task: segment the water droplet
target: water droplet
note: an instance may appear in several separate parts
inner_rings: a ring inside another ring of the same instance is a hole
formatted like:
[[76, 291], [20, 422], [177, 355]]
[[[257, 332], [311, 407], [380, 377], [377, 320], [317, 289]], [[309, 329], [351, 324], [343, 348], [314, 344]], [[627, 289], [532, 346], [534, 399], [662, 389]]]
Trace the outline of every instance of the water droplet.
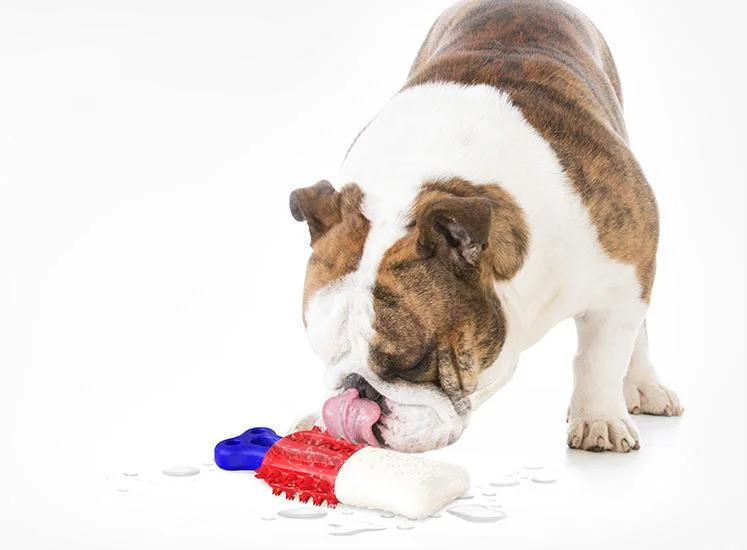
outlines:
[[477, 488], [478, 488], [478, 489], [482, 487], [482, 485], [481, 484], [477, 484], [472, 487]]
[[484, 496], [488, 496], [488, 497], [497, 495], [495, 491], [484, 491], [483, 494]]
[[214, 466], [215, 464], [215, 463], [211, 461], [212, 462], [203, 462], [202, 465], [205, 466]]
[[544, 466], [537, 463], [529, 463], [522, 466], [527, 470], [540, 470], [544, 468]]
[[490, 506], [493, 508], [502, 508], [502, 505], [500, 504], [491, 504]]
[[439, 518], [443, 516], [439, 513], [435, 513], [428, 517], [433, 518]]
[[357, 522], [344, 526], [334, 527], [330, 534], [334, 536], [349, 536], [364, 532], [385, 530], [387, 527], [367, 522]]
[[474, 495], [473, 495], [469, 493], [466, 493], [456, 498], [458, 499], [455, 500], [466, 500], [474, 498]]
[[468, 504], [466, 505], [462, 505], [454, 506], [448, 509], [447, 512], [467, 521], [484, 523], [491, 522], [496, 522], [508, 516], [502, 511], [489, 508], [483, 505], [473, 504]]
[[402, 530], [409, 530], [413, 529], [413, 525], [409, 524], [398, 524], [397, 527], [397, 529]]
[[395, 514], [390, 512], [384, 512], [379, 515], [383, 518], [391, 518], [395, 517]]
[[272, 521], [276, 519], [275, 516], [263, 516], [260, 518], [264, 521]]
[[490, 482], [490, 485], [497, 487], [510, 487], [515, 486], [520, 484], [520, 480], [514, 477], [505, 477], [495, 481]]
[[531, 480], [536, 483], [544, 484], [548, 484], [553, 483], [557, 481], [556, 475], [551, 472], [545, 472], [534, 475]]
[[128, 492], [128, 489], [126, 488], [119, 488], [118, 491], [121, 492]]
[[162, 470], [162, 473], [167, 476], [174, 477], [183, 477], [198, 475], [201, 471], [197, 468], [189, 466], [174, 466]]
[[126, 472], [122, 475], [129, 477], [133, 477], [138, 476], [138, 473], [136, 472]]
[[523, 475], [522, 474], [521, 479], [529, 479], [529, 476], [527, 475]]
[[302, 507], [279, 511], [277, 515], [285, 518], [296, 519], [318, 519], [327, 516], [327, 512], [318, 508], [309, 506], [310, 507]]

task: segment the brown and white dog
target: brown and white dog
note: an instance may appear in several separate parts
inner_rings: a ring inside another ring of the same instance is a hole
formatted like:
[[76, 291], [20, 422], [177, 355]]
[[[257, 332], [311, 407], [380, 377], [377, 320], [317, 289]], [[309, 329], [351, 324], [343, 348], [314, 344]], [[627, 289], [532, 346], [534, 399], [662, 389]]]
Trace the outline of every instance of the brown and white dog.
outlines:
[[323, 423], [338, 436], [406, 451], [424, 451], [453, 443], [467, 426], [471, 412], [512, 378], [520, 354], [559, 322], [573, 316], [578, 329], [578, 352], [574, 361], [574, 388], [569, 409], [568, 445], [576, 449], [626, 451], [639, 448], [639, 434], [628, 412], [678, 416], [683, 411], [676, 395], [659, 381], [649, 357], [645, 321], [654, 278], [658, 231], [657, 203], [627, 142], [619, 78], [605, 39], [583, 14], [557, 0], [478, 0], [458, 3], [437, 19], [417, 56], [406, 83], [356, 138], [333, 185], [325, 181], [292, 192], [289, 205], [295, 219], [308, 221], [312, 245], [303, 295], [303, 316], [311, 346], [327, 365], [326, 382], [336, 394], [323, 406]]

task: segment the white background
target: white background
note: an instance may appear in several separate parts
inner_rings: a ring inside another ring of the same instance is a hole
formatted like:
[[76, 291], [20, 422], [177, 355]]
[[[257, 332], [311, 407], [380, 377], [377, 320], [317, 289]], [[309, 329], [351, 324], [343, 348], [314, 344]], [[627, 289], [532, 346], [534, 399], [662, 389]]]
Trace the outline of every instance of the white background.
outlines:
[[[551, 487], [525, 483], [497, 494], [510, 518], [495, 524], [470, 524], [447, 515], [399, 532], [388, 519], [389, 530], [342, 539], [328, 535], [330, 519], [367, 517], [362, 513], [319, 520], [259, 520], [284, 506], [247, 473], [231, 474], [206, 468], [214, 443], [257, 424], [283, 429], [322, 399], [322, 368], [306, 343], [299, 312], [308, 244], [306, 227], [293, 221], [286, 206], [289, 191], [333, 175], [353, 137], [403, 82], [422, 38], [448, 1], [316, 1], [274, 2], [0, 2], [0, 548], [250, 548], [254, 547], [581, 548], [742, 548], [745, 542], [744, 266], [745, 3], [666, 1], [576, 1], [606, 35], [621, 73], [632, 145], [659, 198], [662, 222], [659, 269], [649, 320], [652, 354], [664, 379], [679, 393], [687, 409], [683, 419], [639, 418], [643, 449], [628, 455], [578, 453], [565, 449], [565, 417], [575, 340], [572, 323], [563, 323], [523, 357], [516, 378], [475, 415], [472, 427], [454, 447], [433, 454], [465, 466], [478, 484], [530, 459], [558, 470], [560, 480]], [[173, 463], [202, 466], [196, 478], [171, 480], [158, 472]]]

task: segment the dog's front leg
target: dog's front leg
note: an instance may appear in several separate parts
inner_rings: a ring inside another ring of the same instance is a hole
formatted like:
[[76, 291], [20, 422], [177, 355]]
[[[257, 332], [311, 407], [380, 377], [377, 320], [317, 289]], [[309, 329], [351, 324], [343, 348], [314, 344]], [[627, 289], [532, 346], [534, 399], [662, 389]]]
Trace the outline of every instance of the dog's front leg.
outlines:
[[645, 316], [645, 305], [631, 304], [614, 309], [588, 311], [575, 318], [578, 335], [578, 351], [574, 361], [574, 388], [569, 411], [568, 445], [573, 448], [595, 451], [609, 450], [623, 453], [639, 447], [639, 434], [627, 410], [623, 389], [623, 380], [631, 355], [636, 337]]

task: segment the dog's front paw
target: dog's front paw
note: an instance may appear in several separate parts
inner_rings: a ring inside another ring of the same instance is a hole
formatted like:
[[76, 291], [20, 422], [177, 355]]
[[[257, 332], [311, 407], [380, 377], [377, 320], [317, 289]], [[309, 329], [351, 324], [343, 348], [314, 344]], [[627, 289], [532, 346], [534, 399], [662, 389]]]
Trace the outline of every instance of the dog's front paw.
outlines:
[[626, 378], [624, 384], [624, 392], [626, 404], [629, 412], [633, 414], [644, 414], [670, 416], [679, 416], [683, 413], [684, 409], [681, 405], [677, 394], [655, 380], [645, 381], [634, 381]]
[[569, 416], [568, 446], [575, 449], [580, 449], [598, 452], [605, 451], [626, 452], [639, 449], [639, 433], [627, 414], [620, 418], [612, 416], [579, 414]]

